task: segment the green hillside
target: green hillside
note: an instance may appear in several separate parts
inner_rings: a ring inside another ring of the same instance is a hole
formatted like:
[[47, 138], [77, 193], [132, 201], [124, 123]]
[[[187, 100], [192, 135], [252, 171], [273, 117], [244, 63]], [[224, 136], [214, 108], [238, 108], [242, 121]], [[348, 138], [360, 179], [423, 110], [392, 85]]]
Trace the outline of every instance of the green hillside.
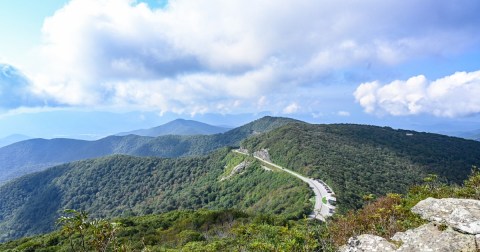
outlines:
[[[0, 251], [12, 252], [21, 251], [125, 251], [206, 251], [210, 252], [223, 251], [298, 251], [313, 252], [322, 251], [329, 252], [338, 251], [339, 246], [344, 245], [350, 237], [362, 234], [372, 234], [389, 239], [395, 233], [418, 227], [426, 222], [409, 210], [420, 201], [429, 197], [440, 198], [461, 198], [480, 199], [480, 172], [476, 169], [462, 186], [450, 186], [435, 180], [435, 176], [429, 176], [425, 183], [413, 187], [404, 195], [390, 193], [375, 200], [372, 199], [357, 211], [350, 211], [344, 215], [338, 215], [324, 223], [310, 219], [289, 220], [277, 215], [253, 213], [247, 213], [233, 209], [219, 210], [178, 210], [166, 213], [102, 220], [88, 218], [87, 214], [80, 212], [66, 213], [60, 218], [61, 222], [57, 231], [48, 234], [25, 238], [0, 244]], [[439, 232], [446, 226], [438, 225]]]
[[173, 159], [124, 156], [120, 155], [65, 164], [19, 178], [0, 187], [0, 241], [51, 231], [54, 227], [54, 221], [65, 208], [85, 210], [91, 213], [93, 217], [112, 217], [138, 215], [164, 212], [179, 209], [196, 209], [200, 208], [217, 209], [236, 208], [248, 212], [273, 213], [283, 215], [288, 218], [297, 218], [309, 213], [312, 206], [309, 200], [312, 194], [307, 185], [283, 173], [265, 171], [253, 158], [245, 170], [225, 180], [220, 180], [225, 173], [248, 157], [233, 153], [225, 148], [204, 157], [179, 158]]
[[0, 250], [9, 252], [20, 251], [82, 251], [103, 251], [106, 246], [111, 251], [209, 251], [213, 252], [220, 251], [322, 251], [322, 244], [319, 239], [322, 230], [318, 223], [310, 223], [306, 221], [290, 221], [283, 218], [271, 215], [264, 215], [252, 213], [248, 214], [237, 210], [219, 210], [215, 211], [202, 209], [195, 211], [174, 211], [158, 215], [150, 215], [115, 219], [111, 222], [122, 224], [115, 227], [112, 233], [108, 221], [102, 227], [106, 234], [115, 234], [109, 241], [103, 236], [95, 235], [92, 226], [85, 232], [84, 245], [82, 247], [81, 235], [71, 235], [72, 243], [65, 232], [57, 231], [44, 235], [11, 241], [0, 245]]
[[[93, 217], [114, 217], [158, 213], [181, 209], [222, 209], [235, 208], [249, 212], [281, 214], [288, 218], [297, 218], [310, 211], [311, 205], [308, 200], [313, 194], [306, 185], [287, 174], [267, 172], [252, 158], [232, 153], [224, 147], [205, 156], [174, 158], [137, 157], [119, 155], [65, 164], [44, 171], [19, 178], [0, 187], [0, 235], [3, 240], [52, 230], [54, 220], [62, 209], [68, 208], [89, 211]], [[383, 195], [389, 192], [405, 192], [408, 187], [419, 182], [430, 173], [438, 174], [442, 180], [451, 183], [459, 183], [467, 177], [472, 166], [480, 164], [480, 142], [432, 134], [361, 125], [312, 125], [304, 123], [292, 123], [279, 127], [286, 120], [275, 118], [264, 118], [250, 124], [213, 137], [213, 142], [203, 141], [201, 135], [190, 139], [191, 146], [178, 144], [176, 148], [167, 149], [174, 145], [157, 146], [158, 152], [180, 150], [182, 146], [191, 153], [195, 152], [193, 146], [200, 146], [200, 150], [219, 148], [223, 145], [234, 145], [247, 136], [254, 135], [241, 144], [251, 150], [268, 149], [274, 162], [308, 176], [322, 179], [332, 186], [337, 196], [340, 208], [344, 210], [360, 208], [363, 203], [362, 197], [369, 194]], [[235, 165], [247, 160], [247, 169], [232, 174]], [[153, 150], [153, 146], [143, 145], [146, 149], [142, 153]]]
[[111, 136], [95, 141], [88, 141], [68, 139], [54, 139], [50, 140], [40, 139], [32, 139], [0, 148], [0, 184], [12, 179], [32, 172], [39, 171], [51, 166], [74, 161], [105, 156], [115, 154], [123, 154], [139, 156], [176, 157], [199, 155], [203, 155], [225, 146], [238, 146], [239, 142], [252, 135], [270, 130], [292, 122], [299, 122], [293, 119], [273, 117], [265, 117], [221, 134], [188, 136], [171, 135], [156, 137], [149, 137], [132, 135], [124, 136]]
[[343, 209], [358, 208], [362, 203], [362, 196], [367, 194], [382, 195], [388, 192], [404, 192], [410, 185], [420, 182], [423, 177], [430, 173], [434, 173], [452, 183], [459, 183], [465, 179], [470, 172], [472, 165], [480, 165], [480, 142], [434, 134], [392, 129], [387, 127], [342, 124], [326, 125], [290, 124], [265, 134], [247, 140], [242, 144], [250, 150], [256, 150], [267, 148], [273, 161], [281, 165], [309, 176], [322, 179], [332, 186]]

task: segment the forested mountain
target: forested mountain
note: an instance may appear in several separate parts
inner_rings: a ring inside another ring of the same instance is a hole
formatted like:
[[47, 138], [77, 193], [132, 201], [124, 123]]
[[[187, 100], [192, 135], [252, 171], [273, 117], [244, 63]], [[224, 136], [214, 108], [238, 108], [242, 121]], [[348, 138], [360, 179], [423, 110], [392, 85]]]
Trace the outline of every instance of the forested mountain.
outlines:
[[[147, 214], [182, 209], [195, 209], [200, 208], [221, 209], [234, 207], [248, 211], [282, 214], [292, 217], [299, 217], [313, 206], [307, 203], [312, 194], [306, 185], [287, 174], [266, 172], [253, 158], [234, 154], [224, 147], [205, 156], [174, 158], [136, 157], [119, 155], [69, 163], [16, 179], [0, 187], [0, 239], [8, 239], [52, 230], [54, 221], [61, 209], [68, 208], [88, 211], [95, 217], [109, 217]], [[430, 173], [438, 174], [445, 182], [458, 183], [465, 179], [470, 172], [472, 165], [480, 166], [480, 142], [439, 135], [372, 126], [343, 124], [325, 125], [315, 125], [283, 119], [267, 117], [222, 134], [190, 137], [174, 136], [154, 138], [132, 136], [106, 138], [122, 140], [110, 145], [105, 142], [96, 148], [106, 150], [114, 147], [118, 150], [128, 149], [137, 144], [135, 151], [141, 155], [193, 155], [200, 154], [226, 146], [241, 145], [253, 151], [267, 148], [274, 162], [308, 176], [322, 179], [332, 186], [337, 196], [339, 205], [343, 210], [358, 208], [363, 204], [362, 196], [371, 194], [382, 195], [388, 192], [405, 192], [408, 187], [419, 182]], [[223, 180], [241, 161], [247, 161], [249, 168], [227, 180]], [[78, 152], [79, 142], [69, 147]], [[59, 153], [68, 148], [65, 143]], [[144, 139], [144, 143], [138, 144], [137, 139]], [[44, 158], [40, 154], [37, 159]]]
[[[24, 238], [0, 244], [0, 251], [10, 252], [27, 251], [49, 252], [54, 251], [124, 251], [128, 252], [141, 251], [254, 251], [262, 252], [273, 251], [336, 252], [350, 237], [365, 234], [370, 234], [389, 239], [397, 232], [405, 232], [423, 225], [426, 221], [409, 210], [420, 201], [430, 197], [437, 198], [455, 198], [480, 199], [480, 173], [477, 169], [461, 186], [449, 186], [436, 181], [434, 176], [428, 176], [425, 183], [410, 188], [405, 195], [391, 193], [376, 199], [370, 198], [359, 211], [350, 211], [344, 215], [336, 215], [325, 223], [310, 219], [290, 220], [281, 215], [258, 213], [248, 213], [234, 209], [214, 210], [177, 210], [161, 214], [109, 219], [96, 219], [88, 217], [88, 213], [77, 211], [62, 214], [59, 220], [58, 230], [47, 234]], [[420, 241], [425, 248], [437, 239], [422, 239], [427, 232], [433, 232], [437, 235], [443, 237], [444, 251], [451, 251], [453, 243], [459, 244], [468, 251], [475, 251], [475, 241], [473, 236], [460, 238], [445, 223], [431, 230], [420, 229], [424, 232], [411, 233], [408, 237], [417, 237], [410, 248], [417, 248], [416, 243]], [[475, 221], [466, 217], [460, 219]], [[434, 246], [437, 250], [443, 246]]]
[[210, 135], [214, 134], [223, 133], [229, 130], [229, 128], [219, 127], [192, 120], [178, 119], [167, 123], [163, 125], [148, 129], [144, 129], [127, 132], [123, 132], [115, 135], [120, 136], [124, 136], [132, 134], [134, 135], [156, 137], [166, 135]]
[[255, 134], [268, 131], [296, 120], [286, 118], [270, 117], [265, 117], [245, 125], [220, 134], [208, 135], [185, 136], [171, 135], [156, 137], [149, 137], [132, 135], [122, 136], [111, 136], [94, 141], [90, 141], [67, 139], [54, 139], [50, 140], [40, 139], [32, 139], [0, 148], [0, 184], [10, 179], [26, 174], [44, 169], [51, 166], [73, 161], [99, 157], [114, 154], [125, 154], [139, 156], [174, 157], [202, 155], [225, 146], [238, 146], [241, 140]]
[[53, 230], [55, 221], [61, 211], [65, 208], [87, 210], [94, 217], [108, 217], [137, 215], [164, 212], [179, 209], [196, 209], [200, 208], [221, 209], [236, 208], [251, 212], [275, 213], [289, 217], [300, 217], [310, 212], [312, 206], [308, 202], [312, 194], [308, 186], [284, 173], [263, 170], [254, 158], [250, 158], [248, 167], [241, 173], [227, 179], [221, 180], [235, 166], [249, 158], [223, 148], [207, 156], [171, 159], [148, 157], [137, 157], [118, 155], [66, 164], [51, 168], [41, 172], [27, 175], [7, 183], [0, 188], [0, 241]]
[[242, 145], [251, 150], [256, 150], [267, 148], [273, 161], [281, 165], [309, 176], [322, 179], [332, 186], [343, 209], [359, 208], [363, 202], [362, 196], [370, 194], [383, 195], [388, 192], [404, 192], [408, 186], [419, 182], [429, 173], [437, 174], [448, 182], [453, 183], [459, 183], [465, 179], [470, 172], [473, 165], [480, 166], [480, 142], [435, 134], [417, 132], [402, 130], [396, 130], [386, 127], [344, 124], [321, 125], [301, 124], [290, 124], [259, 136], [247, 139]]

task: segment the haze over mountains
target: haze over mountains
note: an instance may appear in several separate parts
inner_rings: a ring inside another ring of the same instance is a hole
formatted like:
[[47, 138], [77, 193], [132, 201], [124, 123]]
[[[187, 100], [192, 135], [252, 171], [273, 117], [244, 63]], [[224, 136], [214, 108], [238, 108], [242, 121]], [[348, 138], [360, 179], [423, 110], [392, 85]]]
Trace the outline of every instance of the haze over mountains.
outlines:
[[[0, 184], [22, 175], [41, 170], [51, 166], [73, 161], [104, 156], [114, 154], [125, 154], [139, 156], [174, 157], [197, 155], [202, 155], [224, 146], [237, 146], [240, 141], [253, 134], [264, 132], [296, 120], [284, 118], [265, 117], [242, 126], [223, 133], [211, 135], [194, 135], [190, 136], [172, 135], [153, 137], [132, 135], [120, 136], [111, 136], [94, 141], [90, 141], [70, 139], [33, 139], [16, 143], [0, 149]], [[206, 132], [207, 130], [220, 129], [213, 126], [209, 127], [204, 124], [187, 121], [174, 121], [171, 125], [182, 125], [178, 129], [182, 132]], [[200, 125], [201, 129], [193, 131], [193, 125]], [[173, 132], [174, 127], [167, 126], [168, 132]]]
[[449, 135], [451, 135], [464, 138], [466, 139], [470, 139], [478, 141], [480, 141], [480, 129], [476, 130], [468, 131], [454, 132]]
[[[138, 157], [119, 155], [75, 162], [62, 165], [15, 179], [0, 187], [0, 237], [4, 240], [45, 232], [54, 229], [53, 223], [63, 208], [86, 209], [94, 216], [111, 217], [164, 212], [179, 209], [196, 209], [200, 208], [221, 209], [234, 207], [239, 209], [297, 216], [308, 212], [311, 207], [308, 201], [312, 194], [306, 185], [288, 177], [262, 169], [260, 165], [247, 157], [230, 152], [228, 146], [241, 146], [251, 151], [268, 149], [274, 162], [308, 176], [326, 181], [336, 193], [341, 210], [356, 209], [363, 204], [362, 195], [381, 195], [391, 192], [403, 193], [410, 186], [420, 182], [428, 173], [434, 173], [450, 183], [459, 183], [467, 177], [473, 165], [480, 165], [480, 142], [440, 135], [372, 126], [348, 124], [314, 125], [286, 118], [266, 117], [221, 134], [198, 136], [163, 136], [159, 137], [115, 136], [92, 142], [65, 139], [24, 141], [31, 143], [29, 151], [20, 157], [46, 165], [57, 157], [84, 159], [88, 155], [109, 155], [116, 151], [123, 151]], [[248, 163], [246, 170], [229, 180], [222, 182], [221, 177], [238, 164], [244, 161]], [[168, 158], [140, 157], [153, 155]]]
[[148, 129], [134, 130], [134, 131], [118, 133], [117, 136], [124, 136], [132, 134], [142, 136], [156, 137], [164, 135], [208, 135], [227, 132], [230, 128], [215, 126], [193, 120], [177, 119], [163, 125]]

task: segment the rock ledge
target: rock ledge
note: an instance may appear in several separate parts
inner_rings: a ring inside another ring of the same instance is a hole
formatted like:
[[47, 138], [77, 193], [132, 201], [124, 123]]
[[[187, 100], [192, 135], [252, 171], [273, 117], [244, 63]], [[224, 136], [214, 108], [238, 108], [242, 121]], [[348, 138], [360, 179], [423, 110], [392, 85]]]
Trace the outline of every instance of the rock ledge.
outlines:
[[340, 248], [341, 252], [394, 251], [406, 252], [423, 251], [454, 251], [471, 252], [480, 251], [480, 201], [468, 199], [455, 199], [451, 198], [441, 199], [427, 198], [412, 208], [413, 212], [418, 214], [424, 219], [431, 222], [414, 229], [396, 233], [391, 239], [395, 244], [381, 237], [367, 234], [356, 236], [349, 239], [348, 243]]

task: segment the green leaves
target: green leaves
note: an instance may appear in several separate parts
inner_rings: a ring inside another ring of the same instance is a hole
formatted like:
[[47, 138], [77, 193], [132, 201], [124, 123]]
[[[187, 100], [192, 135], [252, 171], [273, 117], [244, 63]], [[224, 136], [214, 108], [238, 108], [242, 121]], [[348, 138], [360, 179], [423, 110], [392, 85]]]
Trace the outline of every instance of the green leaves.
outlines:
[[78, 211], [70, 209], [63, 210], [66, 215], [59, 217], [56, 224], [61, 226], [60, 233], [68, 237], [70, 246], [72, 251], [93, 251], [91, 250], [102, 252], [110, 248], [113, 251], [118, 251], [119, 246], [118, 245], [116, 236], [121, 227], [121, 224], [117, 222], [111, 222], [101, 219], [96, 219], [89, 221], [87, 212], [83, 211]]
[[470, 166], [480, 164], [480, 143], [473, 141], [426, 133], [416, 133], [412, 136], [406, 136], [406, 131], [374, 126], [345, 124], [317, 125], [294, 123], [248, 139], [241, 144], [251, 152], [268, 147], [270, 155], [274, 162], [310, 177], [322, 179], [331, 186], [337, 195], [339, 206], [344, 212], [349, 209], [358, 209], [365, 203], [361, 196], [371, 194], [375, 196], [383, 195], [389, 192], [405, 193], [409, 187], [422, 182], [422, 178], [432, 173], [439, 175], [437, 181], [446, 181], [450, 183], [460, 183], [468, 177]]

